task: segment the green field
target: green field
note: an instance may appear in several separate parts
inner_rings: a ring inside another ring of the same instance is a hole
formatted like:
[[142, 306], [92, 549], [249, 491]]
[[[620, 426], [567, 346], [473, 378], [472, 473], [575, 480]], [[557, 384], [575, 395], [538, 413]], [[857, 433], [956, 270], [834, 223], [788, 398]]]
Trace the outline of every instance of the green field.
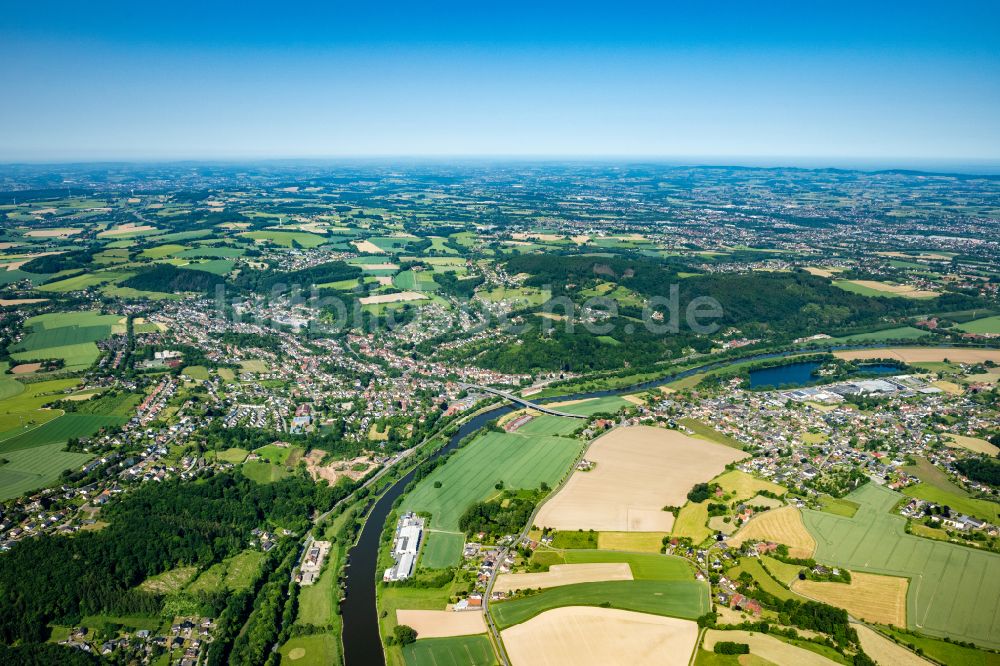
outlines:
[[742, 558], [737, 566], [727, 571], [727, 576], [732, 579], [736, 579], [744, 571], [750, 574], [762, 590], [782, 600], [795, 599], [803, 601], [803, 597], [792, 592], [783, 586], [763, 568], [759, 560], [755, 558]]
[[[579, 453], [583, 442], [560, 437], [536, 437], [488, 432], [457, 452], [446, 464], [434, 470], [406, 497], [401, 506], [402, 510], [425, 511], [433, 514], [431, 528], [458, 532], [458, 519], [468, 506], [496, 493], [493, 485], [502, 480], [508, 488], [538, 488], [542, 480], [553, 486], [566, 474], [571, 463]], [[441, 482], [441, 488], [434, 488], [434, 482]]]
[[36, 289], [43, 292], [63, 293], [82, 290], [115, 281], [120, 281], [131, 277], [134, 273], [113, 271], [92, 271], [54, 282], [39, 285]]
[[122, 319], [120, 315], [104, 315], [95, 311], [82, 311], [80, 312], [48, 313], [28, 319], [25, 323], [25, 328], [30, 331], [19, 344], [12, 347], [12, 359], [19, 361], [50, 359], [63, 359], [67, 369], [74, 370], [89, 367], [99, 356], [99, 351], [93, 342], [108, 338]]
[[[874, 342], [900, 339], [913, 340], [928, 336], [930, 332], [908, 326], [888, 329], [866, 333], [861, 333], [838, 337], [823, 341], [826, 344], [841, 344], [857, 342]], [[885, 295], [885, 292], [879, 292], [880, 295]]]
[[[452, 532], [459, 532], [458, 519], [472, 503], [486, 499], [497, 492], [493, 486], [501, 480], [508, 489], [525, 488], [538, 488], [543, 481], [554, 488], [566, 474], [582, 447], [582, 442], [563, 437], [535, 436], [489, 432], [480, 436], [453, 455], [447, 463], [437, 468], [417, 485], [405, 498], [401, 506], [401, 510], [429, 512], [432, 516], [430, 528]], [[443, 548], [434, 555], [434, 561], [446, 561]], [[441, 488], [434, 488], [435, 482], [440, 482]], [[456, 547], [459, 542], [455, 539], [450, 542]]]
[[527, 435], [552, 436], [564, 436], [569, 435], [582, 426], [582, 421], [549, 415], [543, 415], [534, 418], [521, 426], [516, 430], [516, 434]]
[[588, 549], [586, 550], [568, 550], [561, 553], [561, 560], [568, 564], [593, 563], [628, 563], [635, 580], [682, 581], [694, 581], [695, 570], [690, 561], [680, 557], [650, 553], [637, 553]]
[[903, 490], [903, 494], [939, 504], [949, 506], [952, 510], [984, 519], [995, 525], [1000, 521], [1000, 504], [994, 502], [967, 497], [937, 487], [926, 483], [920, 483], [914, 486], [909, 486]]
[[293, 451], [297, 449], [301, 451], [300, 447], [292, 447], [278, 446], [274, 444], [270, 444], [254, 450], [255, 453], [268, 462], [278, 465], [284, 465]]
[[139, 253], [141, 257], [153, 259], [161, 259], [166, 257], [175, 255], [187, 249], [185, 246], [176, 244], [166, 244], [148, 248]]
[[573, 584], [552, 588], [522, 598], [490, 604], [490, 611], [501, 629], [516, 625], [550, 609], [567, 606], [589, 606], [608, 605], [614, 608], [689, 619], [694, 619], [710, 611], [709, 587], [707, 583], [693, 580], [677, 581], [633, 580]]
[[819, 500], [823, 511], [837, 515], [849, 518], [853, 517], [860, 506], [855, 502], [841, 498], [837, 498], [827, 495], [820, 495]]
[[290, 638], [280, 649], [281, 664], [299, 666], [327, 666], [340, 663], [338, 642], [335, 636], [330, 633], [321, 633]]
[[916, 648], [921, 649], [926, 656], [930, 657], [943, 664], [962, 666], [1000, 666], [1000, 654], [983, 651], [920, 635], [914, 635], [890, 628], [882, 627], [882, 631], [897, 638], [901, 644], [906, 645], [912, 644]]
[[69, 371], [84, 370], [93, 364], [100, 357], [100, 351], [93, 342], [85, 342], [76, 344], [38, 349], [30, 351], [12, 353], [10, 358], [20, 362], [26, 362], [38, 360], [62, 359], [64, 363], [64, 369]]
[[420, 555], [420, 565], [425, 568], [434, 569], [456, 566], [461, 562], [461, 555], [465, 542], [465, 535], [461, 533], [429, 530]]
[[38, 427], [0, 442], [0, 454], [5, 454], [16, 451], [20, 451], [56, 443], [63, 443], [71, 438], [88, 437], [97, 432], [100, 428], [124, 423], [127, 419], [119, 417], [91, 414], [67, 413]]
[[507, 300], [516, 301], [526, 307], [536, 307], [540, 306], [550, 298], [550, 292], [535, 288], [523, 287], [509, 288], [497, 287], [487, 291], [478, 292], [478, 296], [486, 301], [497, 302]]
[[956, 325], [955, 328], [968, 333], [987, 334], [1000, 334], [1000, 315], [974, 320], [965, 323]]
[[279, 246], [291, 248], [298, 246], [309, 249], [317, 247], [325, 243], [328, 239], [318, 235], [306, 232], [296, 231], [280, 231], [262, 230], [245, 232], [239, 235], [246, 237], [251, 238], [257, 241], [267, 241]]
[[[600, 413], [615, 413], [624, 407], [633, 406], [630, 402], [618, 396], [607, 396], [605, 397], [595, 398], [586, 400], [573, 404], [552, 407], [553, 409], [571, 414], [586, 415], [587, 416]], [[577, 422], [576, 426], [580, 426]]]
[[62, 471], [80, 466], [93, 458], [90, 454], [76, 453], [63, 451], [64, 443], [57, 443], [6, 452], [0, 455], [6, 462], [0, 466], [0, 500], [5, 500], [53, 483], [58, 479]]
[[992, 647], [1000, 647], [1000, 616], [996, 612], [996, 600], [1000, 595], [1000, 555], [905, 534], [903, 517], [889, 513], [902, 495], [870, 482], [847, 496], [848, 500], [858, 503], [860, 507], [853, 519], [813, 510], [802, 511], [805, 524], [817, 541], [815, 560], [860, 571], [907, 577], [911, 579], [907, 600], [907, 619], [909, 627], [934, 636], [946, 636]]
[[497, 663], [491, 643], [485, 635], [473, 635], [456, 637], [423, 639], [404, 647], [402, 651], [407, 666], [492, 666]]
[[241, 467], [241, 470], [244, 475], [254, 481], [263, 484], [275, 482], [285, 477], [290, 473], [285, 467], [277, 465], [273, 465], [266, 462], [257, 461], [245, 462]]
[[197, 270], [203, 271], [219, 275], [226, 275], [232, 271], [235, 265], [234, 261], [227, 259], [214, 259], [181, 265], [180, 269]]
[[230, 259], [241, 256], [246, 252], [241, 248], [226, 247], [201, 247], [186, 250], [175, 255], [180, 258]]
[[217, 452], [216, 457], [222, 461], [234, 464], [238, 464], [243, 462], [249, 453], [248, 450], [236, 447], [235, 447]]
[[197, 365], [195, 366], [188, 366], [183, 369], [182, 374], [194, 380], [205, 381], [209, 379], [210, 375], [208, 368]]
[[[739, 450], [743, 450], [743, 445], [737, 440], [716, 430], [704, 423], [695, 419], [686, 417], [677, 420], [678, 423], [684, 426], [693, 432], [695, 437], [734, 448]], [[696, 375], [686, 379], [694, 379]]]
[[398, 288], [405, 291], [433, 291], [437, 289], [437, 284], [433, 278], [433, 273], [429, 271], [421, 271], [408, 270], [397, 273], [393, 279], [393, 284]]
[[187, 587], [186, 591], [195, 593], [200, 592], [209, 592], [222, 590], [237, 591], [249, 588], [253, 581], [259, 574], [265, 556], [263, 552], [255, 550], [245, 550], [240, 553], [215, 564], [199, 574]]

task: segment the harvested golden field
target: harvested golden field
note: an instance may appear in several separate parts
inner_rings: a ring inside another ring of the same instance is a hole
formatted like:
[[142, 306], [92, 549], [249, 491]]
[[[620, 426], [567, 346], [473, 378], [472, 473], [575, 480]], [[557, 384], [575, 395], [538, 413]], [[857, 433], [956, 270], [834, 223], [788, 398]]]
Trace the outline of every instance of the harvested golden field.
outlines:
[[133, 223], [126, 223], [98, 233], [98, 237], [106, 237], [140, 232], [151, 231], [155, 229], [155, 227], [148, 225], [137, 225]]
[[45, 298], [25, 298], [21, 299], [0, 299], [0, 306], [10, 306], [30, 304], [48, 301], [49, 299]]
[[840, 268], [827, 268], [810, 266], [803, 269], [812, 275], [822, 277], [832, 277], [835, 273], [844, 270]]
[[359, 251], [371, 254], [385, 254], [384, 250], [370, 241], [366, 240], [356, 240], [351, 242]]
[[939, 292], [928, 290], [922, 290], [910, 285], [898, 284], [893, 284], [881, 281], [867, 280], [850, 280], [849, 282], [865, 288], [894, 295], [912, 298], [928, 298], [938, 296]]
[[698, 625], [691, 621], [608, 608], [571, 606], [549, 610], [527, 621], [504, 630], [501, 636], [513, 666], [605, 666], [609, 664], [628, 664], [632, 666], [684, 666], [689, 662], [698, 638]]
[[709, 515], [707, 506], [709, 501], [698, 503], [688, 502], [681, 508], [673, 527], [672, 536], [691, 539], [693, 543], [697, 544], [712, 536], [712, 532], [707, 526]]
[[931, 362], [941, 362], [946, 359], [953, 362], [964, 363], [982, 363], [988, 360], [1000, 363], [1000, 350], [992, 349], [948, 348], [938, 347], [934, 348], [895, 348], [843, 351], [834, 352], [835, 356], [848, 360], [888, 358], [896, 359], [908, 363]]
[[501, 592], [520, 590], [555, 587], [577, 583], [609, 581], [633, 580], [631, 569], [627, 563], [586, 563], [584, 564], [561, 564], [551, 565], [548, 572], [501, 574], [494, 585], [494, 591]]
[[26, 232], [24, 235], [28, 237], [47, 238], [67, 237], [73, 235], [81, 233], [84, 229], [80, 228], [48, 228], [46, 229], [34, 229]]
[[815, 540], [805, 527], [799, 510], [792, 506], [786, 506], [756, 515], [745, 524], [727, 542], [733, 546], [739, 546], [749, 540], [771, 541], [787, 545], [791, 557], [807, 558], [812, 556], [816, 548]]
[[791, 589], [801, 595], [847, 610], [852, 616], [871, 622], [902, 627], [906, 627], [906, 597], [908, 582], [906, 578], [855, 572], [851, 572], [851, 583], [818, 582], [806, 580], [797, 580], [792, 583]]
[[779, 495], [783, 495], [788, 491], [784, 487], [769, 481], [758, 479], [747, 473], [739, 470], [730, 470], [712, 481], [717, 484], [727, 493], [732, 494], [735, 501], [742, 501], [752, 498], [762, 491], [767, 491]]
[[769, 635], [740, 630], [724, 631], [710, 629], [706, 631], [703, 646], [705, 650], [712, 651], [717, 641], [725, 641], [749, 644], [750, 653], [776, 664], [794, 664], [798, 666], [834, 666], [838, 663], [811, 651], [791, 645]]
[[1000, 452], [1000, 448], [983, 439], [979, 438], [952, 434], [946, 436], [954, 446], [980, 453], [984, 453], [994, 457]]
[[662, 508], [667, 505], [678, 506], [684, 504], [688, 492], [695, 483], [707, 481], [723, 470], [726, 464], [745, 457], [745, 453], [731, 448], [690, 437], [676, 431], [646, 426], [618, 428], [595, 440], [584, 455], [597, 465], [590, 472], [575, 472], [563, 488], [541, 507], [535, 522], [537, 526], [566, 530], [589, 529], [614, 532], [669, 532], [673, 525], [673, 515]]
[[383, 294], [363, 297], [357, 300], [363, 305], [391, 303], [428, 299], [427, 295], [417, 292], [405, 291], [400, 293]]
[[419, 638], [436, 638], [477, 634], [486, 632], [487, 628], [482, 611], [415, 610], [396, 609], [397, 624], [407, 625], [416, 630]]
[[662, 546], [662, 539], [669, 534], [665, 532], [599, 532], [598, 537], [598, 550], [611, 550], [633, 552], [640, 552], [659, 553]]
[[863, 624], [856, 623], [851, 625], [857, 632], [863, 651], [880, 666], [927, 666], [932, 663], [926, 660]]

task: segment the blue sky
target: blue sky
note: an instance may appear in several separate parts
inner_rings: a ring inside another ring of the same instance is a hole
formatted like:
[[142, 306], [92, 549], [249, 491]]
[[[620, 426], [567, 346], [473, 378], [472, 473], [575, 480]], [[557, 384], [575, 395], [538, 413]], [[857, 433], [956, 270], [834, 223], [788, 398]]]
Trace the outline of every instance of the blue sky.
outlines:
[[464, 155], [653, 157], [688, 161], [909, 164], [942, 160], [1000, 164], [1000, 2], [635, 2], [375, 3], [202, 2], [8, 3], [0, 17], [0, 161], [364, 156], [377, 155], [458, 156]]

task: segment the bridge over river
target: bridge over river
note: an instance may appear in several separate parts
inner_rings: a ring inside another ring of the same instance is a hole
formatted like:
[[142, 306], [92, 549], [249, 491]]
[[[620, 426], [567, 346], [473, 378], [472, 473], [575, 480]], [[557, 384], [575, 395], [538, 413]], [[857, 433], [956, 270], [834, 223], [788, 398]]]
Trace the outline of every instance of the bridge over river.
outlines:
[[531, 409], [547, 414], [563, 417], [581, 419], [589, 418], [585, 415], [575, 414], [560, 411], [525, 399], [512, 393], [493, 388], [475, 384], [459, 383], [460, 386], [464, 388], [488, 393], [502, 397], [510, 401]]

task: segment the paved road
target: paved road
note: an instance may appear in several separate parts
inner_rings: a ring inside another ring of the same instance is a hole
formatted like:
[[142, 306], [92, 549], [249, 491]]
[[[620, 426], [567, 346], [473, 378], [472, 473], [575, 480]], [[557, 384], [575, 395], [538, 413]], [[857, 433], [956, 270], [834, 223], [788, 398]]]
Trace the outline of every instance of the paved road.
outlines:
[[569, 418], [582, 419], [587, 419], [588, 415], [573, 414], [553, 409], [537, 403], [532, 402], [512, 393], [493, 388], [475, 384], [459, 383], [460, 387], [481, 391], [502, 397], [510, 401], [535, 410], [551, 415]]

